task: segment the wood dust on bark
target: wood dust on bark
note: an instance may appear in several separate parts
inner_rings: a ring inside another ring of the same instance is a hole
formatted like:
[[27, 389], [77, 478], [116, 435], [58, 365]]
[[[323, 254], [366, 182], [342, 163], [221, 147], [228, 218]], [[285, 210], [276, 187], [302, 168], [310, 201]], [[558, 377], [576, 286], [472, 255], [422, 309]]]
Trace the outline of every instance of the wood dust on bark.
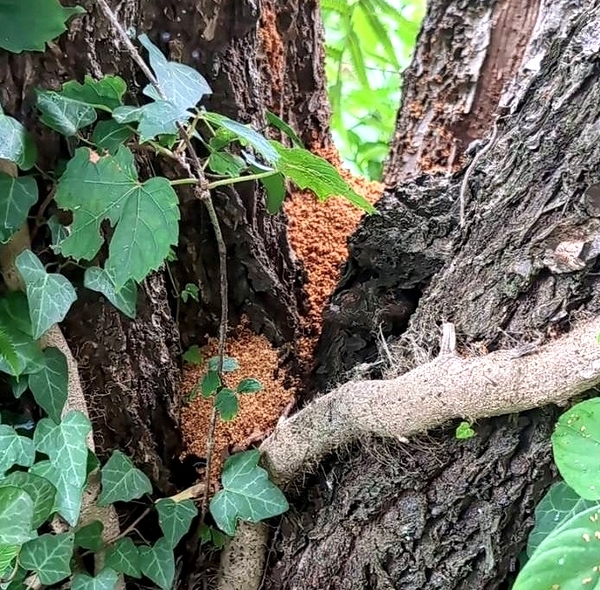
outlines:
[[[305, 318], [304, 334], [296, 344], [296, 349], [304, 364], [311, 364], [313, 350], [320, 333], [322, 311], [339, 278], [341, 265], [347, 258], [347, 239], [359, 222], [362, 212], [341, 197], [330, 198], [326, 203], [318, 202], [311, 192], [297, 191], [290, 194], [284, 208], [289, 222], [289, 234], [291, 245], [304, 267], [307, 277], [306, 291], [310, 308]], [[253, 334], [246, 323], [236, 329], [227, 340], [227, 355], [237, 359], [241, 369], [227, 375], [227, 386], [234, 388], [245, 377], [257, 378], [265, 388], [259, 393], [241, 396], [238, 416], [230, 422], [219, 421], [216, 429], [212, 478], [215, 483], [224, 461], [230, 453], [250, 447], [271, 432], [285, 408], [294, 400], [295, 389], [284, 384], [293, 380], [281, 369], [278, 352], [263, 335]], [[182, 429], [187, 451], [201, 457], [205, 456], [206, 441], [213, 400], [199, 397], [185, 407], [182, 416]], [[355, 177], [342, 167], [338, 152], [334, 148], [317, 153], [335, 165], [353, 189], [373, 203], [379, 198], [383, 188], [382, 184]], [[189, 365], [184, 368], [183, 381], [183, 395], [188, 394], [201, 379], [207, 367]], [[212, 339], [203, 350], [204, 359], [216, 355], [217, 341]]]

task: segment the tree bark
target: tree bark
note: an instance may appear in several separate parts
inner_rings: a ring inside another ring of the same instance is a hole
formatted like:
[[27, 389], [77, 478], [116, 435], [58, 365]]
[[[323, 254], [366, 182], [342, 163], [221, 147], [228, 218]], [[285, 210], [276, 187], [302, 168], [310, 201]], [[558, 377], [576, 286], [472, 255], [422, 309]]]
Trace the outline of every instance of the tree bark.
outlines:
[[[597, 204], [600, 150], [595, 122], [599, 117], [598, 66], [600, 3], [542, 5], [527, 48], [521, 44], [522, 67], [503, 80], [505, 95], [495, 92], [500, 118], [495, 138], [481, 159], [454, 175], [418, 176], [420, 170], [448, 170], [451, 150], [428, 152], [430, 138], [447, 138], [432, 121], [452, 111], [428, 102], [422, 108], [432, 114], [416, 133], [413, 97], [445, 96], [432, 91], [432, 83], [462, 105], [467, 98], [460, 91], [489, 98], [482, 88], [462, 88], [453, 73], [435, 78], [435, 69], [447, 55], [472, 55], [460, 30], [489, 26], [490, 13], [516, 3], [453, 3], [454, 11], [442, 2], [431, 4], [427, 22], [440, 24], [446, 18], [460, 19], [455, 46], [440, 32], [423, 27], [414, 64], [426, 69], [408, 83], [398, 125], [407, 127], [407, 138], [398, 133], [387, 170], [388, 189], [378, 205], [380, 216], [365, 218], [350, 242], [350, 256], [342, 279], [324, 315], [324, 328], [318, 355], [320, 384], [329, 387], [366, 368], [356, 364], [379, 360], [378, 340], [382, 331], [392, 350], [393, 366], [372, 363], [365, 369], [373, 374], [400, 374], [433, 358], [439, 350], [440, 323], [454, 322], [462, 355], [476, 355], [530, 341], [551, 338], [569, 329], [570, 323], [599, 313], [597, 277], [600, 209]], [[370, 440], [322, 463], [302, 491], [292, 491], [295, 506], [278, 529], [266, 587], [272, 589], [493, 589], [506, 587], [533, 523], [533, 509], [555, 476], [549, 439], [558, 410], [552, 407], [476, 422], [476, 438], [458, 442], [449, 427], [412, 439], [409, 444]], [[473, 105], [472, 112], [485, 113], [490, 137], [493, 114], [488, 105]], [[466, 207], [466, 227], [458, 225], [461, 195]], [[431, 43], [447, 43], [446, 54], [429, 50]], [[407, 140], [419, 148], [417, 155], [406, 151]], [[463, 128], [477, 129], [483, 115], [476, 120]], [[497, 35], [490, 32], [488, 50]]]

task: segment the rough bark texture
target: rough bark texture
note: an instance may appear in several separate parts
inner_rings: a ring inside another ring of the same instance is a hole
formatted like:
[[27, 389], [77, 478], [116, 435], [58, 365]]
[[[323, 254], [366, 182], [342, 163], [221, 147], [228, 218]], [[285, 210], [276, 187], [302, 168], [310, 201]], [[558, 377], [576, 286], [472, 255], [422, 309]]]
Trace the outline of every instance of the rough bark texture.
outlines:
[[[600, 115], [598, 84], [600, 3], [576, 4], [564, 2], [544, 5], [524, 67], [511, 91], [513, 99], [499, 126], [497, 140], [471, 173], [466, 193], [467, 225], [462, 231], [457, 226], [461, 186], [465, 171], [453, 177], [414, 180], [390, 189], [379, 204], [380, 217], [367, 218], [350, 242], [351, 255], [342, 281], [328, 309], [319, 355], [322, 383], [343, 381], [349, 368], [367, 356], [376, 357], [379, 324], [395, 337], [393, 370], [401, 372], [436, 355], [441, 321], [454, 322], [463, 354], [475, 354], [562, 332], [577, 317], [598, 314], [598, 264], [600, 227], [598, 197], [600, 153], [596, 121]], [[532, 524], [532, 511], [553, 476], [549, 437], [556, 413], [552, 408], [477, 423], [475, 441], [456, 442], [450, 429], [400, 446], [378, 441], [350, 451], [350, 458], [333, 458], [322, 466], [279, 530], [267, 588], [399, 589], [497, 589], [507, 583]], [[399, 151], [390, 165], [392, 177], [404, 166]], [[400, 320], [396, 325], [387, 318], [397, 301]]]

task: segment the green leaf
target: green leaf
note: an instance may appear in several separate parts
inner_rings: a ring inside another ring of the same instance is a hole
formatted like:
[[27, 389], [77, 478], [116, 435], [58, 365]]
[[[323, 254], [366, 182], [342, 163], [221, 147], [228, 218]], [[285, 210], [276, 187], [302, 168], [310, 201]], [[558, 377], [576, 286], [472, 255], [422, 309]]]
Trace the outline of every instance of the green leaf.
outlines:
[[92, 107], [86, 104], [66, 98], [57, 92], [44, 90], [36, 90], [37, 106], [41, 114], [40, 119], [45, 125], [63, 135], [67, 137], [76, 135], [79, 130], [95, 122], [97, 117], [96, 110]]
[[[87, 148], [79, 148], [60, 180], [55, 197], [58, 206], [73, 211], [73, 222], [70, 235], [58, 245], [63, 256], [71, 256], [76, 259], [90, 260], [95, 257], [103, 243], [100, 224], [107, 218], [116, 228], [109, 247], [109, 257], [104, 269], [112, 275], [116, 288], [122, 288], [130, 279], [140, 283], [151, 271], [158, 269], [168, 254], [171, 246], [177, 244], [179, 212], [178, 199], [168, 180], [160, 177], [154, 177], [143, 183], [139, 182], [132, 152], [122, 145], [114, 156], [108, 155], [99, 156]], [[81, 190], [85, 186], [86, 199], [81, 201]]]
[[84, 486], [72, 484], [67, 478], [66, 474], [59, 467], [55, 467], [50, 461], [38, 461], [29, 470], [30, 473], [41, 477], [47, 480], [55, 487], [56, 491], [54, 510], [68, 522], [72, 526], [76, 526], [81, 509], [83, 492]]
[[20, 545], [0, 545], [0, 578], [8, 578], [7, 570], [12, 569], [12, 564], [14, 559], [18, 554], [20, 550]]
[[[147, 35], [143, 34], [139, 36], [140, 43], [148, 50], [150, 64], [156, 76], [159, 85], [167, 100], [182, 112], [194, 107], [204, 96], [212, 93], [211, 88], [203, 77], [194, 69], [185, 65], [167, 60], [157, 47], [151, 42]], [[148, 84], [143, 93], [155, 100], [162, 100], [152, 86]]]
[[101, 471], [102, 490], [98, 500], [99, 505], [105, 506], [121, 500], [125, 502], [142, 497], [145, 494], [151, 494], [152, 490], [152, 486], [147, 476], [140, 470], [135, 467], [131, 459], [118, 450], [114, 452]]
[[[239, 365], [238, 361], [234, 358], [225, 356], [223, 359], [223, 363], [222, 372], [231, 372], [235, 371], [239, 369]], [[208, 367], [209, 371], [218, 371], [219, 367], [219, 358], [220, 357], [216, 356], [209, 359], [208, 363]]]
[[233, 419], [237, 416], [239, 407], [238, 400], [236, 392], [228, 388], [223, 388], [216, 396], [214, 404], [219, 413], [222, 420], [229, 421]]
[[264, 390], [263, 386], [259, 380], [252, 378], [246, 378], [239, 383], [237, 387], [237, 393], [244, 394], [251, 394]]
[[50, 230], [51, 234], [52, 244], [52, 249], [58, 252], [60, 248], [54, 248], [61, 242], [66, 238], [69, 234], [68, 228], [61, 224], [58, 220], [57, 216], [54, 215], [49, 218], [48, 222], [48, 226]]
[[63, 320], [72, 304], [77, 298], [76, 291], [65, 276], [55, 273], [47, 273], [43, 265], [34, 253], [29, 250], [24, 250], [16, 259], [16, 266], [25, 282], [27, 297], [29, 304], [30, 315], [33, 327], [33, 338], [38, 339], [53, 325]]
[[267, 209], [270, 214], [275, 214], [280, 211], [286, 195], [286, 189], [284, 176], [281, 174], [275, 174], [271, 176], [261, 178], [260, 181], [266, 190], [267, 196]]
[[116, 571], [106, 567], [98, 575], [93, 577], [83, 573], [76, 573], [73, 577], [71, 588], [73, 590], [113, 590], [117, 585], [119, 577]]
[[121, 124], [116, 121], [112, 120], [99, 121], [94, 128], [91, 139], [98, 148], [107, 150], [112, 156], [117, 152], [120, 145], [124, 144], [132, 137], [133, 133], [129, 127]]
[[[22, 124], [13, 118], [5, 115], [0, 106], [0, 158], [14, 162], [20, 169], [27, 170], [33, 167], [37, 158], [37, 154], [35, 145], [30, 135]], [[0, 16], [0, 47], [2, 42], [2, 17]], [[2, 6], [0, 3], [0, 15], [2, 14]]]
[[537, 549], [520, 572], [511, 590], [549, 590], [556, 588], [563, 590], [573, 590], [581, 588], [597, 588], [600, 581], [600, 573], [598, 568], [600, 531], [600, 507], [596, 506], [577, 514], [552, 531], [539, 545]]
[[103, 546], [103, 541], [102, 536], [104, 528], [103, 523], [97, 520], [95, 520], [79, 528], [75, 531], [74, 545], [76, 546], [96, 552], [100, 551]]
[[203, 112], [201, 117], [211, 123], [224, 128], [233, 133], [245, 144], [249, 144], [255, 149], [269, 162], [273, 163], [279, 159], [278, 153], [267, 139], [249, 126], [237, 122], [217, 113], [207, 112]]
[[232, 177], [240, 176], [242, 172], [247, 166], [246, 162], [243, 159], [236, 155], [225, 152], [213, 152], [209, 157], [208, 166], [213, 173], [217, 174]]
[[166, 541], [171, 548], [175, 548], [181, 539], [189, 530], [192, 522], [198, 513], [198, 511], [193, 501], [189, 499], [177, 502], [169, 498], [156, 501], [156, 507], [159, 517], [159, 523], [165, 537]]
[[61, 533], [59, 534], [44, 534], [24, 544], [20, 554], [20, 562], [22, 566], [36, 572], [43, 585], [54, 585], [71, 574], [70, 561], [73, 553], [74, 533]]
[[24, 490], [14, 487], [0, 487], [0, 545], [20, 545], [29, 540], [32, 535], [32, 522], [34, 510], [34, 503], [32, 499]]
[[0, 482], [0, 489], [9, 486], [18, 487], [27, 493], [33, 501], [32, 529], [36, 529], [46, 521], [53, 511], [56, 494], [56, 489], [49, 481], [42, 477], [29, 473], [20, 471], [16, 471], [11, 473]]
[[28, 383], [36, 402], [48, 415], [55, 422], [59, 422], [63, 408], [66, 402], [68, 395], [68, 382], [69, 376], [67, 362], [63, 353], [57, 348], [48, 348], [43, 351], [45, 363], [41, 371], [28, 375]]
[[[0, 326], [0, 356], [12, 370], [13, 374], [18, 374], [20, 365], [19, 362], [19, 358], [17, 354], [15, 345], [7, 330], [4, 327]], [[20, 397], [21, 392], [17, 395], [15, 392], [15, 388], [13, 386], [13, 392], [16, 397]]]
[[7, 243], [12, 237], [27, 220], [30, 207], [37, 202], [38, 196], [38, 191], [37, 184], [34, 178], [30, 176], [20, 177], [12, 177], [6, 174], [0, 172], [0, 243]]
[[461, 440], [465, 440], [471, 438], [476, 434], [472, 427], [470, 423], [463, 420], [456, 429], [455, 435], [456, 439]]
[[211, 396], [221, 386], [221, 382], [219, 376], [217, 372], [213, 370], [209, 370], [202, 378], [201, 387], [202, 396], [206, 398]]
[[267, 110], [265, 113], [266, 118], [269, 124], [275, 127], [285, 134], [296, 146], [300, 148], [305, 148], [302, 142], [294, 130], [283, 120], [273, 113]]
[[66, 30], [65, 21], [74, 15], [84, 12], [81, 7], [69, 8], [63, 8], [57, 0], [29, 0], [25, 2], [17, 2], [9, 0], [2, 0], [0, 4], [0, 47], [14, 53], [19, 53], [23, 51], [45, 51], [45, 43], [59, 36]]
[[218, 549], [224, 547], [228, 539], [227, 535], [225, 535], [217, 529], [211, 526], [204, 524], [201, 525], [200, 533], [201, 543], [211, 543]]
[[192, 283], [187, 283], [179, 295], [184, 303], [187, 303], [189, 297], [197, 302], [199, 302], [199, 290], [198, 286]]
[[175, 570], [175, 561], [173, 551], [166, 539], [163, 537], [157, 541], [153, 547], [140, 547], [141, 567], [143, 574], [153, 581], [163, 590], [170, 590], [174, 580]]
[[64, 477], [70, 484], [78, 488], [84, 487], [87, 475], [86, 469], [88, 449], [87, 444], [87, 438], [91, 430], [91, 425], [87, 417], [81, 412], [72, 410], [65, 414], [58, 425], [48, 418], [44, 418], [38, 422], [34, 435], [34, 441], [36, 450], [47, 455], [51, 463]]
[[136, 285], [134, 281], [129, 281], [121, 288], [117, 290], [113, 277], [106, 271], [98, 267], [91, 267], [85, 270], [84, 279], [84, 286], [92, 290], [102, 293], [110, 302], [113, 305], [131, 319], [135, 319], [136, 315], [137, 299], [138, 294]]
[[128, 536], [117, 541], [114, 546], [107, 551], [106, 560], [106, 566], [126, 575], [137, 578], [141, 578], [141, 564], [139, 550]]
[[552, 436], [552, 443], [555, 462], [565, 482], [583, 498], [589, 500], [600, 500], [600, 433], [600, 398], [595, 398], [577, 404], [560, 416]]
[[82, 84], [74, 80], [67, 81], [62, 87], [62, 91], [58, 93], [64, 98], [103, 110], [111, 111], [123, 104], [123, 97], [127, 89], [126, 82], [118, 76], [112, 75], [105, 76], [99, 80], [94, 80], [90, 75], [86, 75]]
[[177, 124], [186, 122], [191, 115], [185, 112], [183, 114], [178, 107], [169, 102], [160, 100], [140, 107], [122, 106], [114, 110], [113, 115], [114, 120], [122, 124], [137, 122], [138, 126], [137, 130], [140, 136], [140, 144], [162, 135], [176, 135], [178, 130]]
[[258, 466], [260, 451], [254, 450], [234, 455], [227, 460], [223, 468], [222, 477], [223, 489], [214, 496], [210, 503], [210, 511], [220, 529], [229, 535], [234, 535], [238, 519], [254, 523], [281, 514], [287, 510], [289, 506], [283, 494], [273, 483], [269, 481], [267, 472]]
[[336, 168], [320, 157], [306, 150], [298, 148], [286, 148], [276, 142], [272, 142], [280, 156], [277, 166], [278, 170], [293, 181], [301, 189], [308, 189], [315, 193], [319, 200], [324, 201], [333, 196], [340, 196], [345, 198], [353, 204], [369, 213], [375, 213], [375, 208], [366, 199], [354, 191], [342, 178]]
[[183, 360], [187, 363], [192, 364], [199, 365], [203, 363], [203, 357], [200, 351], [200, 348], [196, 345], [192, 345], [183, 355]]
[[0, 475], [14, 465], [19, 465], [27, 467], [33, 464], [35, 457], [35, 450], [33, 442], [31, 439], [20, 435], [10, 426], [3, 424], [0, 427]]

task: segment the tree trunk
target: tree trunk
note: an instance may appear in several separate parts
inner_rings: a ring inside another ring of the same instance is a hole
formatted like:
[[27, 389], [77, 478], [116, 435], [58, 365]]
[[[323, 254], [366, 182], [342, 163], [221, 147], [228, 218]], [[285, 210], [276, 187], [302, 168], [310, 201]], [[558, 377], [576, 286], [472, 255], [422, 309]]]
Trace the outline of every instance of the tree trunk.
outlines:
[[[373, 374], [398, 374], [429, 360], [438, 353], [441, 322], [454, 322], [462, 355], [475, 355], [533, 340], [551, 338], [568, 329], [571, 321], [598, 313], [597, 261], [600, 209], [597, 203], [600, 153], [595, 122], [600, 114], [598, 75], [600, 3], [553, 3], [539, 8], [517, 2], [477, 3], [433, 3], [430, 7], [407, 84], [386, 177], [388, 189], [377, 206], [382, 215], [365, 218], [350, 242], [350, 256], [342, 279], [325, 313], [317, 374], [322, 387], [345, 381], [359, 362], [378, 360], [380, 333], [387, 338], [394, 359], [391, 367], [373, 362], [365, 368]], [[368, 440], [321, 465], [304, 490], [293, 490], [294, 508], [278, 529], [266, 589], [493, 589], [507, 587], [533, 524], [533, 509], [554, 477], [549, 438], [558, 410], [545, 408], [522, 414], [482, 421], [475, 425], [476, 438], [457, 442], [450, 427], [403, 443]], [[482, 120], [487, 124], [490, 142], [473, 161], [456, 175], [418, 176], [421, 172], [453, 171], [468, 140], [481, 135]], [[487, 31], [478, 67], [467, 77], [473, 88], [458, 73], [470, 71], [445, 56], [465, 56], [471, 64], [477, 32]], [[496, 27], [511, 20], [509, 11], [521, 9], [513, 19], [523, 40], [501, 48]], [[504, 96], [487, 69], [490, 63], [503, 74]], [[465, 226], [460, 225], [461, 196], [465, 206]], [[502, 116], [492, 133], [493, 110]], [[428, 100], [417, 114], [415, 101]], [[496, 59], [504, 54], [507, 67]], [[451, 39], [439, 27], [453, 32]]]

